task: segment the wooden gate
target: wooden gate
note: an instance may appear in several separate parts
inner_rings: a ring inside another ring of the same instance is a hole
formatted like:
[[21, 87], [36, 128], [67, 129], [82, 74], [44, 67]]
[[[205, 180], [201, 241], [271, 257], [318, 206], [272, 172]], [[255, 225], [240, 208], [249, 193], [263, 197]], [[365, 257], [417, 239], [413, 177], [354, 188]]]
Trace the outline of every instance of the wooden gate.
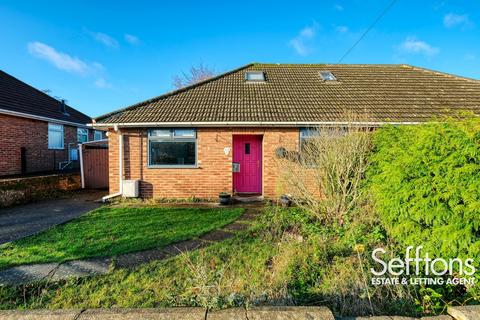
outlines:
[[81, 145], [82, 151], [81, 150], [82, 172], [82, 187], [90, 189], [105, 189], [109, 187], [108, 170], [108, 145], [105, 143], [86, 143]]

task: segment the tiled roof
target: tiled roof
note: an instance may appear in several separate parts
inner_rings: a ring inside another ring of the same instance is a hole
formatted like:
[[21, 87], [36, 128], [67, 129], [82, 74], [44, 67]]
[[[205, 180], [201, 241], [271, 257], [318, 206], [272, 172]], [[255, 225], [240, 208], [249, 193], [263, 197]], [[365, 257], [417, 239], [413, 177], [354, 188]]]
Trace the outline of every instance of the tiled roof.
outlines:
[[66, 105], [66, 114], [61, 112], [61, 102], [10, 75], [0, 70], [0, 109], [41, 117], [51, 118], [52, 119], [76, 123], [84, 125], [91, 122], [91, 118], [84, 114]]
[[[325, 122], [343, 121], [346, 113], [353, 113], [367, 114], [371, 121], [382, 122], [416, 122], [428, 120], [446, 110], [472, 110], [480, 115], [480, 81], [456, 76], [406, 65], [354, 65], [332, 64], [250, 64], [198, 84], [163, 95], [97, 118], [96, 123], [113, 124], [117, 123], [214, 122]], [[265, 71], [266, 83], [245, 83], [245, 71]], [[323, 81], [319, 75], [320, 71], [332, 71], [338, 82]]]

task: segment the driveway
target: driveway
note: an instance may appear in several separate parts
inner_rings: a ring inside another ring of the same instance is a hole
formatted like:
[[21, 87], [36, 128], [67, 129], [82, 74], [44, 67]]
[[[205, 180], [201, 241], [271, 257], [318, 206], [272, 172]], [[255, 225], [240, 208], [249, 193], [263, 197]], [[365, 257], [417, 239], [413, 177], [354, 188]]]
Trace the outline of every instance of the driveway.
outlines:
[[107, 192], [79, 191], [71, 197], [47, 200], [8, 208], [0, 209], [0, 244], [16, 240], [42, 231], [52, 226], [63, 223], [78, 217], [87, 212], [99, 207], [101, 204], [95, 201], [100, 199]]

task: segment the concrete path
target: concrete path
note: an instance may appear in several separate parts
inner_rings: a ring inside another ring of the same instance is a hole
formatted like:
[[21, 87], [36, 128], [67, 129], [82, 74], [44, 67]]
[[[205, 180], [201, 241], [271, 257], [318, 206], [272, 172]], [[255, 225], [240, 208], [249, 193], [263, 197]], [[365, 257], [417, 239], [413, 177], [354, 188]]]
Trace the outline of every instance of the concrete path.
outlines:
[[106, 320], [136, 320], [140, 319], [161, 320], [272, 320], [376, 320], [479, 320], [480, 306], [449, 307], [449, 315], [431, 316], [416, 318], [397, 316], [340, 317], [334, 317], [332, 312], [327, 307], [315, 306], [260, 306], [251, 308], [233, 308], [221, 310], [208, 310], [198, 307], [179, 307], [151, 309], [141, 308], [84, 309], [52, 310], [43, 309], [37, 310], [0, 310], [0, 319], [17, 320], [95, 320], [99, 319]]
[[273, 306], [271, 307], [256, 307], [247, 309], [241, 308], [234, 308], [216, 311], [207, 310], [197, 307], [181, 307], [157, 309], [95, 309], [73, 310], [38, 310], [0, 311], [0, 318], [12, 320], [75, 320], [136, 320], [140, 319], [159, 320], [251, 320], [331, 320], [335, 319], [329, 308], [312, 306], [308, 307]]
[[100, 204], [94, 201], [100, 199], [107, 192], [78, 191], [70, 197], [40, 201], [33, 203], [0, 209], [0, 244], [16, 240], [42, 231], [52, 226], [66, 222], [79, 216], [100, 206]]
[[232, 237], [237, 233], [248, 228], [251, 221], [255, 219], [260, 212], [257, 207], [246, 208], [245, 213], [234, 222], [220, 229], [208, 233], [198, 238], [193, 239], [169, 245], [162, 248], [129, 253], [113, 257], [85, 259], [86, 260], [75, 260], [62, 263], [52, 263], [25, 265], [14, 267], [0, 271], [0, 285], [18, 285], [36, 282], [44, 280], [55, 281], [76, 277], [83, 277], [91, 275], [107, 274], [113, 268], [131, 268], [156, 260], [160, 260], [207, 246], [213, 243], [222, 241]]

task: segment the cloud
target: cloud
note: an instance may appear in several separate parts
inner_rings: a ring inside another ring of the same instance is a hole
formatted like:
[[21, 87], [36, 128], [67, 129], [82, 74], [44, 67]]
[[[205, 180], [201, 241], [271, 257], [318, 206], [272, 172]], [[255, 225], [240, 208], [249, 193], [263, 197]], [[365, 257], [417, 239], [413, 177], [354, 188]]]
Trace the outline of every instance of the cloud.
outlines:
[[94, 84], [97, 88], [104, 89], [109, 89], [113, 88], [113, 85], [105, 80], [104, 78], [98, 78], [94, 83]]
[[344, 7], [342, 5], [336, 4], [335, 3], [334, 8], [336, 11], [343, 11], [344, 9]]
[[340, 33], [347, 33], [349, 30], [350, 29], [346, 26], [337, 26], [336, 29], [337, 32]]
[[399, 49], [403, 52], [413, 54], [422, 54], [426, 56], [432, 56], [437, 55], [440, 50], [439, 48], [434, 47], [427, 43], [423, 41], [419, 40], [414, 37], [408, 37], [404, 42], [403, 41], [399, 47]]
[[465, 59], [466, 60], [471, 61], [476, 60], [476, 56], [475, 55], [471, 53], [467, 53], [467, 55], [466, 53], [464, 57]]
[[65, 53], [59, 52], [54, 48], [43, 43], [36, 41], [28, 43], [27, 47], [30, 54], [36, 57], [47, 61], [52, 64], [57, 68], [61, 70], [77, 74], [84, 75], [90, 72], [92, 68], [97, 68], [96, 64], [91, 66], [89, 64], [76, 57], [73, 57]]
[[125, 34], [124, 37], [125, 41], [132, 45], [140, 44], [139, 43], [140, 41], [138, 37], [130, 34]]
[[89, 63], [76, 57], [70, 55], [59, 51], [49, 45], [36, 41], [27, 44], [28, 52], [35, 57], [47, 61], [58, 69], [64, 71], [83, 76], [93, 77], [97, 77], [97, 79], [94, 83], [95, 86], [102, 89], [113, 88], [113, 85], [106, 81], [103, 76], [106, 72], [105, 66], [97, 62]]
[[318, 27], [318, 24], [314, 23], [312, 26], [308, 26], [301, 30], [297, 36], [289, 41], [289, 46], [293, 48], [297, 54], [304, 56], [308, 55], [312, 50], [310, 46], [311, 42], [315, 38]]
[[117, 40], [110, 36], [104, 33], [100, 32], [90, 32], [90, 33], [95, 40], [104, 45], [111, 48], [118, 48], [119, 46], [119, 44]]
[[452, 13], [448, 13], [450, 14], [445, 15], [443, 21], [445, 27], [448, 28], [453, 28], [458, 26], [463, 28], [467, 28], [472, 26], [473, 25], [469, 18], [468, 14], [460, 15]]

